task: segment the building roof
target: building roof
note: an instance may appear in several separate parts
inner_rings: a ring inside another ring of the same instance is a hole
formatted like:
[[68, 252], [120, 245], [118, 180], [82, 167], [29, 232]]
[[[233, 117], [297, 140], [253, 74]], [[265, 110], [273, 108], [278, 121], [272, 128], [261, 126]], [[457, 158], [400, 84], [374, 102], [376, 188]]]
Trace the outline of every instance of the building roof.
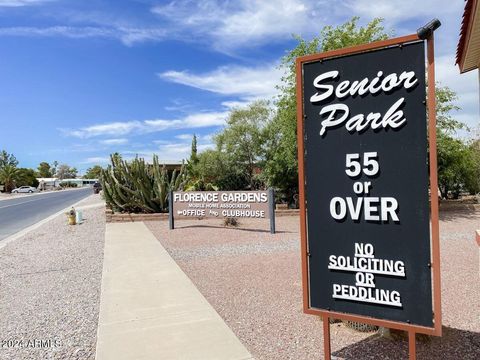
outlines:
[[59, 179], [57, 178], [35, 178], [39, 181], [41, 181], [50, 182], [59, 181]]
[[460, 32], [460, 38], [457, 47], [456, 62], [459, 66], [461, 74], [462, 73], [478, 68], [480, 61], [480, 7], [477, 0], [466, 0]]

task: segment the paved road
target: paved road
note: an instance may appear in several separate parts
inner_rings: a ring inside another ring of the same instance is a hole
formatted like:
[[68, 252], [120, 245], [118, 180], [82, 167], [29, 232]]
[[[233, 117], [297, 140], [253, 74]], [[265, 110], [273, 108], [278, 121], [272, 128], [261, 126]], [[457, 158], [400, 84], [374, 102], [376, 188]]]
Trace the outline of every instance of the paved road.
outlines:
[[53, 214], [77, 202], [93, 193], [91, 188], [84, 189], [59, 191], [42, 194], [38, 194], [5, 200], [0, 201], [0, 241], [17, 232], [44, 219]]

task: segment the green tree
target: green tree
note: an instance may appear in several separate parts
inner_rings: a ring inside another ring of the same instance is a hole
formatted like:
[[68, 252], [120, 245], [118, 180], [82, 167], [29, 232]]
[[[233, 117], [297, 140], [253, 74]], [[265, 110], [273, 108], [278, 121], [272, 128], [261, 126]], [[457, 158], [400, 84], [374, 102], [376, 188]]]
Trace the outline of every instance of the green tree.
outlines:
[[199, 161], [197, 149], [197, 138], [195, 134], [194, 134], [192, 139], [191, 148], [191, 152], [190, 157], [187, 161], [186, 168], [189, 180], [188, 185], [189, 188], [193, 186], [193, 184], [194, 184], [200, 180], [199, 177], [199, 172], [198, 165]]
[[86, 173], [83, 177], [83, 178], [88, 179], [100, 179], [101, 174], [103, 169], [101, 166], [97, 165], [87, 169]]
[[213, 149], [209, 149], [202, 152], [198, 155], [198, 177], [202, 179], [206, 182], [216, 183], [217, 181], [222, 175], [226, 170], [226, 160], [222, 153]]
[[476, 155], [473, 150], [474, 148], [467, 145], [460, 140], [443, 133], [438, 136], [438, 174], [439, 188], [443, 198], [447, 198], [450, 192], [454, 198], [458, 198], [461, 192], [465, 190], [473, 194], [479, 192], [479, 169], [478, 158], [476, 159]]
[[[198, 155], [197, 142], [197, 138], [194, 133], [192, 140], [190, 157], [187, 161], [186, 168], [186, 172], [188, 180], [185, 190], [188, 191], [215, 191], [219, 189], [214, 183], [210, 181], [215, 181], [222, 176], [221, 172], [216, 172], [215, 175], [208, 173], [211, 169], [209, 163], [212, 154], [218, 155], [219, 153], [215, 151], [208, 151], [202, 155], [202, 154]], [[200, 164], [200, 157], [202, 157], [202, 164]], [[208, 178], [210, 182], [205, 179]]]
[[467, 191], [473, 194], [479, 192], [480, 182], [478, 171], [480, 164], [479, 159], [476, 155], [475, 141], [469, 145], [456, 137], [457, 131], [463, 129], [469, 131], [468, 127], [463, 123], [454, 118], [453, 112], [460, 110], [460, 107], [455, 103], [458, 98], [456, 92], [445, 86], [441, 86], [437, 84], [435, 91], [437, 124], [437, 143], [438, 185], [442, 198], [446, 198], [451, 194], [456, 200], [462, 191]]
[[6, 164], [8, 165], [3, 165], [0, 169], [0, 181], [4, 186], [4, 191], [10, 193], [15, 187], [15, 181], [17, 174], [18, 170], [15, 165], [10, 164]]
[[276, 103], [277, 112], [267, 131], [268, 137], [268, 150], [266, 156], [265, 174], [269, 185], [277, 188], [288, 202], [293, 202], [294, 194], [298, 193], [297, 137], [296, 132], [296, 75], [295, 62], [297, 57], [387, 39], [390, 34], [384, 32], [383, 19], [375, 18], [363, 27], [358, 25], [359, 17], [355, 17], [338, 27], [325, 26], [319, 35], [310, 40], [305, 40], [298, 36], [294, 36], [298, 43], [296, 47], [287, 53], [282, 59], [281, 68], [285, 70], [285, 74], [282, 78], [282, 83], [279, 87], [280, 95]]
[[227, 155], [227, 154], [216, 149], [208, 149], [199, 154], [198, 173], [198, 184], [191, 184], [190, 189], [195, 190], [205, 190], [209, 189], [228, 190], [242, 190], [247, 188], [249, 184], [244, 174], [238, 168], [233, 165], [231, 157]]
[[56, 174], [57, 172], [57, 168], [59, 163], [56, 159], [52, 164], [51, 171], [52, 175]]
[[458, 98], [456, 92], [445, 86], [436, 86], [437, 143], [438, 177], [439, 189], [443, 198], [447, 198], [450, 193], [456, 199], [462, 191], [467, 191], [473, 194], [480, 191], [480, 156], [478, 156], [478, 141], [474, 141], [470, 145], [459, 139], [455, 138], [457, 131], [465, 128], [468, 132], [468, 127], [463, 123], [455, 119], [452, 112], [461, 109], [454, 103]]
[[16, 187], [25, 186], [27, 186], [38, 187], [39, 183], [37, 179], [36, 178], [36, 174], [34, 170], [29, 168], [18, 168], [17, 171], [15, 178], [15, 183]]
[[54, 173], [52, 173], [50, 164], [46, 162], [41, 162], [38, 167], [37, 169], [39, 177], [44, 178], [49, 178], [53, 177]]
[[65, 179], [72, 178], [76, 178], [77, 174], [77, 169], [66, 164], [63, 164], [59, 165], [57, 170], [56, 177], [57, 177], [62, 180]]
[[7, 151], [3, 150], [0, 153], [0, 182], [4, 187], [4, 192], [10, 192], [15, 186], [15, 178], [17, 173], [17, 169], [18, 161], [13, 154], [9, 154]]
[[197, 138], [195, 134], [194, 133], [192, 140], [191, 149], [191, 153], [189, 161], [194, 165], [198, 164], [197, 144]]
[[467, 187], [470, 194], [475, 194], [480, 193], [480, 139], [478, 136], [475, 140], [471, 141], [469, 145], [468, 145], [470, 153], [472, 158], [472, 162], [473, 166], [472, 173], [467, 182]]
[[266, 129], [271, 120], [272, 112], [267, 103], [263, 101], [257, 101], [245, 108], [233, 110], [230, 114], [225, 128], [219, 133], [214, 138], [218, 151], [225, 154], [227, 162], [230, 166], [234, 166], [239, 172], [247, 180], [249, 189], [257, 189], [263, 186], [261, 179], [258, 175], [263, 167], [265, 160]]
[[451, 89], [447, 86], [441, 86], [438, 82], [435, 89], [436, 106], [437, 134], [440, 133], [451, 135], [455, 135], [458, 130], [462, 129], [469, 130], [467, 126], [463, 123], [453, 118], [452, 112], [460, 110], [459, 106], [454, 103], [459, 99], [456, 92]]
[[7, 151], [3, 150], [0, 153], [0, 168], [2, 168], [5, 166], [10, 165], [14, 167], [15, 167], [18, 165], [18, 161], [13, 154], [9, 154]]

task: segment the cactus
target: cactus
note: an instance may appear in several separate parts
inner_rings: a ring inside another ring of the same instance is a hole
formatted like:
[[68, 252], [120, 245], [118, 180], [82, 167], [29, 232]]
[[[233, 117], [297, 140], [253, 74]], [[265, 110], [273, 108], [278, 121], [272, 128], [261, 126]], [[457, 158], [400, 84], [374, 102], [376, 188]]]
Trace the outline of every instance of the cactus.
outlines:
[[111, 155], [111, 165], [102, 171], [100, 182], [101, 181], [105, 199], [108, 206], [115, 212], [151, 213], [168, 212], [168, 196], [170, 191], [183, 190], [187, 181], [187, 176], [184, 164], [178, 173], [174, 170], [170, 176], [165, 166], [160, 166], [157, 155], [153, 155], [153, 164], [149, 164], [145, 163], [144, 159], [137, 157], [131, 161], [122, 160], [118, 155]]

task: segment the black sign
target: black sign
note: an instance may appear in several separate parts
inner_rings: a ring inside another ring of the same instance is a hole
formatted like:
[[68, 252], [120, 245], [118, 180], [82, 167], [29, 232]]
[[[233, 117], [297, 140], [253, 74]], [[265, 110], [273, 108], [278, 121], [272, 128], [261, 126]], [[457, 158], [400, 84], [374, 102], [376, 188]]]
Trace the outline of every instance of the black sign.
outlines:
[[430, 245], [425, 89], [425, 51], [423, 41], [368, 52], [303, 63], [304, 142], [305, 186], [309, 272], [308, 277], [311, 308], [359, 315], [426, 326], [433, 326]]

